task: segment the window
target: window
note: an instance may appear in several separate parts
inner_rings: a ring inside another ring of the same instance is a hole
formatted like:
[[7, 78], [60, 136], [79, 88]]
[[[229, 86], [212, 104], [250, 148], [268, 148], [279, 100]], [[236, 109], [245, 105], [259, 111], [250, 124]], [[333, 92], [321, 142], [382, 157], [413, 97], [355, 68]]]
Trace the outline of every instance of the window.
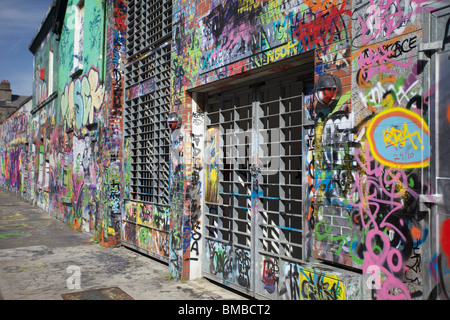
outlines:
[[75, 19], [74, 42], [74, 55], [73, 68], [72, 72], [75, 73], [79, 70], [83, 70], [83, 40], [84, 18], [84, 0], [80, 0], [77, 5], [75, 12]]
[[49, 66], [48, 83], [48, 93], [50, 96], [53, 92], [53, 66], [54, 60], [53, 51], [50, 50], [49, 53]]

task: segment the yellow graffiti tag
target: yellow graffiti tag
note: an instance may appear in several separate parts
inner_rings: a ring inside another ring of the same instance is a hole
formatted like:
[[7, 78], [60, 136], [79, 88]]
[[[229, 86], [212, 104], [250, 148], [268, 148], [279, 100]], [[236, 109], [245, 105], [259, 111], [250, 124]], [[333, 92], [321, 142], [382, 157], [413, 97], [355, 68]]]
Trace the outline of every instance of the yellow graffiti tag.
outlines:
[[[394, 146], [396, 148], [399, 146], [404, 147], [408, 139], [416, 151], [417, 147], [412, 138], [416, 136], [421, 144], [422, 142], [419, 132], [417, 131], [411, 134], [409, 132], [408, 127], [406, 122], [405, 122], [402, 130], [394, 127], [388, 128], [383, 131], [384, 142], [386, 147]], [[424, 147], [422, 144], [421, 148], [423, 149]]]
[[301, 268], [303, 269], [299, 276], [300, 292], [300, 300], [347, 300], [347, 295], [344, 283], [339, 277], [331, 273], [325, 273], [319, 270], [310, 270]]

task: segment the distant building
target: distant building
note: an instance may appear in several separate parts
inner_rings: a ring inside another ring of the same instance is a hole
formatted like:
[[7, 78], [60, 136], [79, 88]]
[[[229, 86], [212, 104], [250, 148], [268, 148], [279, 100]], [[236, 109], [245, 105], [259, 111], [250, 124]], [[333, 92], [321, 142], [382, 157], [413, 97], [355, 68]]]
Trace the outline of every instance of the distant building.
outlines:
[[30, 119], [29, 154], [32, 165], [30, 179], [30, 201], [45, 210], [49, 210], [50, 190], [51, 186], [50, 157], [49, 145], [52, 133], [59, 136], [62, 134], [53, 125], [60, 114], [55, 110], [59, 107], [58, 102], [58, 86], [59, 74], [58, 69], [60, 38], [61, 38], [61, 24], [64, 17], [65, 5], [59, 6], [59, 2], [53, 1], [48, 10], [46, 15], [32, 40], [29, 45], [29, 49], [33, 56], [33, 102], [30, 114]]
[[10, 82], [7, 80], [2, 80], [0, 84], [0, 123], [2, 123], [13, 113], [20, 107], [29, 101], [33, 97], [28, 96], [12, 94], [12, 90], [10, 86]]
[[29, 133], [28, 127], [32, 102], [31, 96], [26, 99], [8, 115], [2, 123], [0, 127], [0, 184], [15, 192], [20, 194], [27, 199], [29, 199], [31, 190], [30, 183], [31, 181], [30, 176], [32, 167], [28, 161], [29, 147], [28, 139]]

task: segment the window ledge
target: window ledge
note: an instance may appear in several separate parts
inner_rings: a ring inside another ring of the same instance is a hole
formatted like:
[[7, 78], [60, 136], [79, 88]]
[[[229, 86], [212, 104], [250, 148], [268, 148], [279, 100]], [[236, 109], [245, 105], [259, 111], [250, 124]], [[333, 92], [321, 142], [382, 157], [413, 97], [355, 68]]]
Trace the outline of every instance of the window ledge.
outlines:
[[80, 64], [76, 66], [70, 71], [69, 76], [72, 78], [74, 78], [82, 74], [83, 70], [83, 66], [84, 65]]

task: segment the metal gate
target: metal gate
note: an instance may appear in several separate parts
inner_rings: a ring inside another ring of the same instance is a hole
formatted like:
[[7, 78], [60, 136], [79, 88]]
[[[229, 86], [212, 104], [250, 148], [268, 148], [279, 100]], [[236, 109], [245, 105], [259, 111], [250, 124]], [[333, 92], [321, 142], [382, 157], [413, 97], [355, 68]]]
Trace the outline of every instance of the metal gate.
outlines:
[[429, 293], [427, 299], [433, 299], [450, 300], [450, 273], [448, 267], [448, 262], [450, 258], [450, 168], [448, 164], [448, 156], [450, 152], [450, 93], [448, 83], [448, 79], [450, 75], [450, 5], [447, 1], [437, 4], [431, 4], [424, 14], [424, 43], [419, 45], [420, 58], [425, 66], [425, 77], [423, 92], [429, 94], [428, 107], [430, 123], [430, 135], [432, 146], [432, 151], [430, 165], [430, 180], [433, 193], [421, 196], [422, 210], [430, 212], [430, 227], [433, 231], [430, 235], [430, 246], [429, 267], [425, 269], [429, 274], [430, 282], [425, 284]]
[[[437, 240], [436, 265], [438, 289], [436, 293], [441, 299], [450, 300], [450, 273], [448, 267], [448, 262], [450, 259], [450, 167], [448, 161], [448, 156], [450, 152], [450, 93], [447, 81], [450, 75], [450, 42], [447, 46], [448, 50], [437, 54], [437, 92], [438, 96], [437, 105], [436, 125], [437, 129], [436, 151], [438, 155], [436, 169], [436, 192], [438, 196], [437, 202], [436, 223], [438, 234]], [[450, 24], [450, 13], [447, 16], [447, 32], [449, 32], [449, 41], [450, 39], [450, 30], [448, 29]]]
[[287, 296], [298, 290], [280, 285], [280, 277], [294, 277], [295, 270], [302, 257], [302, 138], [304, 112], [303, 105], [306, 78], [311, 75], [312, 68], [302, 74], [255, 83], [225, 92], [210, 92], [206, 103], [205, 176], [205, 254], [203, 264], [203, 275], [249, 295], [277, 299], [283, 294]]
[[172, 11], [172, 3], [160, 0], [128, 0], [127, 5], [127, 63], [125, 71], [124, 138], [126, 151], [128, 155], [129, 181], [129, 196], [125, 195], [125, 208], [122, 220], [122, 244], [166, 262], [169, 256], [169, 231], [170, 221], [169, 198], [169, 133], [166, 122], [170, 109], [171, 39]]

